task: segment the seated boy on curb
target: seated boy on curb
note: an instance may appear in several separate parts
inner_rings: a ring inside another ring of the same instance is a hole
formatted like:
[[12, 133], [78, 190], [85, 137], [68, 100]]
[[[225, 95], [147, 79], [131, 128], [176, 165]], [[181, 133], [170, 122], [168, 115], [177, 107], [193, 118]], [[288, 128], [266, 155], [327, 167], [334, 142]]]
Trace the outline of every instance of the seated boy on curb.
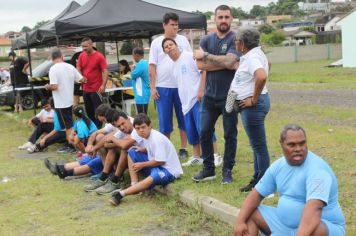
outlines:
[[[119, 189], [123, 187], [123, 175], [128, 166], [127, 161], [127, 149], [134, 145], [140, 145], [142, 142], [142, 138], [133, 139], [129, 134], [138, 136], [136, 132], [133, 127], [133, 118], [128, 116], [123, 112], [119, 111], [115, 111], [112, 116], [113, 124], [118, 130], [115, 134], [111, 136], [106, 139], [105, 147], [109, 150], [105, 158], [104, 167], [100, 177], [96, 180], [86, 186], [85, 187], [85, 191], [93, 191], [95, 190], [97, 194], [110, 194], [115, 190]], [[109, 176], [112, 169], [116, 169], [113, 175]], [[113, 167], [116, 163], [116, 168]]]
[[53, 100], [52, 98], [48, 99], [43, 99], [41, 100], [42, 110], [35, 116], [28, 120], [28, 126], [34, 128], [34, 130], [31, 136], [26, 143], [21, 146], [17, 147], [21, 150], [25, 150], [35, 145], [36, 141], [40, 138], [42, 134], [46, 133], [50, 133], [53, 129], [53, 122], [54, 110], [52, 109], [53, 105]]
[[[110, 201], [112, 205], [117, 206], [120, 202], [122, 198], [128, 195], [136, 194], [153, 187], [156, 185], [166, 185], [172, 182], [184, 173], [180, 164], [178, 156], [173, 145], [169, 139], [165, 136], [151, 127], [151, 122], [148, 116], [140, 112], [135, 118], [133, 124], [137, 134], [136, 138], [134, 134], [130, 136], [135, 139], [143, 138], [143, 147], [139, 147], [135, 146], [128, 151], [129, 158], [128, 159], [128, 163], [131, 180], [131, 186], [124, 190], [114, 191], [114, 192]], [[142, 171], [147, 177], [141, 181], [138, 181], [138, 172]]]

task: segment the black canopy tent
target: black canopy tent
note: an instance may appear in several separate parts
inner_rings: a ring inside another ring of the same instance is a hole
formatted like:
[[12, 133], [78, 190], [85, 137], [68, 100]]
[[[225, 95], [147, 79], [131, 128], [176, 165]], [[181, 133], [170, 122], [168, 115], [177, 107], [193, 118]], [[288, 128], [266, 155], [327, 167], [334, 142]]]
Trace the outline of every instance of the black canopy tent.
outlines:
[[75, 10], [81, 6], [78, 2], [72, 1], [62, 12], [50, 21], [37, 29], [28, 32], [17, 38], [12, 40], [12, 48], [15, 49], [33, 48], [38, 47], [43, 47], [55, 45], [57, 40], [57, 34], [55, 26], [55, 21], [60, 19]]
[[68, 37], [77, 38], [81, 36], [88, 36], [92, 38], [96, 41], [113, 41], [134, 38], [149, 38], [152, 36], [163, 32], [162, 23], [162, 18], [165, 13], [170, 12], [176, 13], [179, 17], [179, 25], [180, 29], [206, 29], [206, 20], [205, 16], [160, 6], [139, 0], [88, 0], [83, 6], [68, 14], [60, 19], [56, 20], [55, 25], [56, 31], [60, 38], [64, 38]]
[[[58, 39], [55, 28], [55, 21], [59, 19], [69, 13], [82, 6], [73, 0], [63, 11], [48, 23], [35, 30], [27, 32], [18, 38], [12, 40], [12, 50], [19, 49], [27, 49], [28, 58], [29, 60], [30, 76], [32, 76], [32, 66], [31, 59], [30, 48], [39, 47], [43, 47], [52, 45], [56, 43], [58, 44]], [[34, 89], [32, 81], [30, 81], [31, 92], [33, 101], [35, 101], [34, 93]], [[36, 115], [36, 105], [34, 105], [34, 112]], [[16, 80], [16, 78], [13, 79]]]

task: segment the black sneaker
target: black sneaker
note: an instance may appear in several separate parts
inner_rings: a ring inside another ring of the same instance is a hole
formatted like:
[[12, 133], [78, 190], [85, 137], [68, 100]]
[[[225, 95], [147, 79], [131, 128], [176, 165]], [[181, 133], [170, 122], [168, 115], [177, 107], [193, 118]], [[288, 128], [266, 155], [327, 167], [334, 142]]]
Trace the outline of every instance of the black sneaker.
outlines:
[[121, 194], [119, 193], [121, 192], [114, 192], [112, 195], [111, 199], [109, 200], [112, 205], [115, 206], [119, 205], [119, 202], [120, 204], [122, 198], [123, 198]]
[[56, 165], [56, 168], [57, 174], [60, 179], [65, 179], [63, 178], [67, 177], [66, 171], [63, 165]]
[[222, 176], [222, 180], [221, 184], [228, 184], [233, 182], [232, 173], [232, 171], [228, 169], [223, 169]]
[[48, 159], [47, 157], [44, 161], [44, 163], [47, 168], [53, 175], [57, 175], [57, 170], [56, 166], [51, 163]]
[[251, 179], [249, 183], [250, 184], [248, 184], [245, 186], [240, 188], [240, 192], [248, 192], [252, 190], [254, 188], [258, 181], [254, 179]]
[[209, 171], [205, 169], [203, 169], [203, 170], [199, 172], [199, 173], [192, 177], [192, 180], [196, 181], [196, 182], [212, 180], [216, 178], [215, 173], [215, 171], [213, 170]]
[[188, 153], [186, 149], [182, 148], [180, 149], [179, 150], [178, 155], [180, 159], [182, 159], [188, 157]]

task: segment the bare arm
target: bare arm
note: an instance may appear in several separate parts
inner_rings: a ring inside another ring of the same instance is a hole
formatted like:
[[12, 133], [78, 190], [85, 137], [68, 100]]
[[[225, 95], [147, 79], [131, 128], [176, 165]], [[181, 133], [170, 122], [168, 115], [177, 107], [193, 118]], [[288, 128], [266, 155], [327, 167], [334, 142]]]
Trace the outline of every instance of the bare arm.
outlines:
[[144, 162], [139, 162], [135, 163], [132, 165], [132, 169], [136, 172], [140, 171], [142, 169], [148, 167], [154, 167], [161, 166], [166, 162], [151, 160], [150, 161]]
[[312, 199], [307, 202], [303, 210], [303, 214], [302, 215], [300, 224], [298, 228], [297, 235], [297, 236], [312, 235], [312, 234], [317, 228], [321, 223], [321, 217], [322, 209], [325, 205], [323, 201], [319, 200]]
[[156, 89], [156, 65], [154, 64], [149, 64], [149, 75], [150, 81], [151, 95], [153, 100], [157, 100], [159, 97], [159, 95]]
[[102, 72], [102, 85], [100, 87], [98, 92], [101, 93], [102, 93], [106, 90], [105, 89], [108, 78], [108, 73], [109, 75], [108, 69], [104, 69]]
[[249, 218], [250, 218], [252, 214], [257, 208], [260, 204], [263, 198], [262, 197], [254, 188], [248, 195], [243, 203], [239, 213], [238, 216], [234, 229], [234, 233], [236, 236], [239, 235], [248, 235], [248, 231], [247, 222]]
[[202, 71], [201, 74], [201, 79], [199, 87], [198, 95], [197, 98], [199, 102], [200, 102], [202, 98], [204, 95], [205, 90], [206, 78], [206, 71]]
[[27, 74], [27, 70], [29, 66], [29, 63], [26, 63], [23, 68], [22, 71], [24, 74]]
[[46, 90], [53, 91], [58, 89], [58, 84], [46, 84], [45, 87]]
[[[225, 55], [214, 55], [209, 53], [207, 54], [201, 48], [194, 51], [194, 55], [195, 59], [200, 60], [201, 60], [207, 64], [205, 69], [199, 67], [198, 65], [199, 69], [206, 70], [220, 70], [225, 69], [236, 70], [236, 67], [237, 59], [236, 55], [232, 53], [228, 53]], [[205, 66], [203, 65], [199, 65], [201, 66]]]
[[132, 136], [127, 136], [121, 139], [117, 139], [114, 137], [111, 139], [114, 144], [121, 149], [127, 150], [128, 149], [135, 144], [136, 141], [135, 140], [130, 137]]
[[254, 93], [252, 97], [252, 103], [255, 104], [256, 104], [261, 93], [265, 85], [267, 80], [267, 76], [265, 70], [261, 68], [259, 69], [257, 69], [254, 74], [255, 80], [255, 88]]

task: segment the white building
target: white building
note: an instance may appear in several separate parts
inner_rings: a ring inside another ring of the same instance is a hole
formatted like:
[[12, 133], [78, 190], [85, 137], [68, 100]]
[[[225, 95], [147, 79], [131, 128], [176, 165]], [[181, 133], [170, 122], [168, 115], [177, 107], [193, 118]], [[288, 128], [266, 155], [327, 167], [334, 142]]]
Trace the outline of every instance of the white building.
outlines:
[[240, 20], [240, 25], [243, 26], [250, 26], [257, 27], [264, 24], [264, 20], [258, 19], [242, 19], [244, 20]]
[[356, 9], [355, 9], [346, 15], [337, 22], [337, 25], [341, 26], [342, 34], [342, 55], [343, 67], [356, 67], [356, 62], [355, 58], [356, 52], [356, 48], [354, 43], [356, 38], [356, 32], [355, 28], [356, 18]]

